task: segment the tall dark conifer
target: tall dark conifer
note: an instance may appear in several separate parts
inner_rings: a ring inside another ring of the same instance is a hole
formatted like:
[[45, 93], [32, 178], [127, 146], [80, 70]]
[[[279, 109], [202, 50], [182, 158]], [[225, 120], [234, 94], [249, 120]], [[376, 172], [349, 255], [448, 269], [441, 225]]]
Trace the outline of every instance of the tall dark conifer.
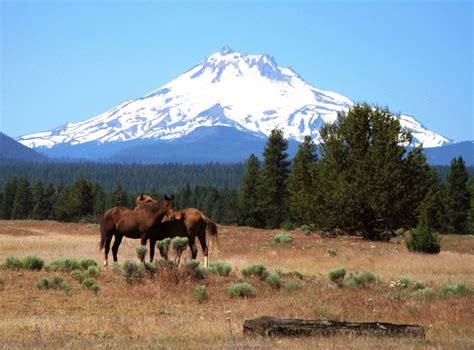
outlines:
[[[411, 135], [401, 128], [398, 118], [392, 116], [388, 109], [383, 109], [365, 104], [357, 104], [350, 108], [346, 115], [340, 114], [335, 123], [323, 127], [321, 131], [322, 141], [322, 157], [318, 180], [324, 190], [321, 200], [322, 209], [321, 224], [328, 229], [340, 228], [349, 232], [361, 232], [364, 238], [377, 240], [386, 238], [382, 231], [399, 228], [405, 220], [407, 207], [412, 210], [418, 207], [419, 203], [412, 203], [407, 195], [415, 189], [406, 184], [407, 174], [413, 167], [408, 166], [404, 157], [406, 150], [403, 145], [411, 142]], [[424, 196], [417, 200], [422, 200]]]
[[257, 227], [261, 227], [263, 223], [260, 210], [259, 193], [258, 193], [260, 185], [260, 163], [257, 157], [253, 153], [246, 162], [246, 169], [239, 195], [238, 204], [239, 218], [238, 220], [240, 225], [243, 225]]
[[89, 183], [84, 179], [82, 178], [76, 181], [72, 189], [71, 195], [72, 215], [78, 220], [84, 217], [92, 214], [93, 210], [93, 197], [91, 187]]
[[318, 185], [315, 178], [317, 161], [316, 146], [310, 136], [306, 136], [303, 143], [299, 146], [298, 151], [294, 159], [292, 169], [288, 179], [289, 205], [290, 211], [292, 215], [292, 220], [299, 224], [305, 224], [314, 223], [314, 216], [315, 212], [314, 208], [318, 205], [315, 199]]
[[463, 234], [468, 233], [468, 229], [467, 218], [470, 205], [470, 196], [467, 185], [468, 183], [468, 175], [463, 158], [459, 157], [452, 160], [450, 171], [447, 181], [447, 205], [448, 227], [449, 233]]
[[41, 181], [38, 181], [33, 184], [31, 189], [33, 206], [32, 214], [32, 218], [38, 220], [42, 220], [47, 219], [50, 215], [51, 210], [51, 206], [49, 201], [47, 197], [46, 189]]
[[18, 180], [15, 176], [6, 181], [6, 182], [3, 188], [3, 196], [2, 201], [0, 204], [2, 207], [2, 211], [1, 209], [3, 219], [12, 219], [12, 211], [18, 184]]
[[117, 206], [123, 206], [127, 207], [128, 205], [127, 193], [123, 190], [122, 186], [119, 183], [111, 195], [110, 202], [110, 207]]
[[289, 174], [289, 167], [290, 163], [287, 159], [289, 155], [285, 152], [288, 148], [288, 141], [284, 138], [283, 131], [278, 129], [273, 129], [268, 139], [263, 153], [264, 159], [261, 175], [261, 180], [259, 194], [263, 218], [266, 227], [273, 228], [279, 227], [283, 222], [289, 218], [288, 199], [287, 182]]
[[26, 177], [20, 177], [18, 181], [17, 192], [16, 190], [15, 198], [13, 203], [12, 216], [13, 219], [25, 219], [29, 217], [31, 213], [32, 205], [32, 197], [30, 185]]

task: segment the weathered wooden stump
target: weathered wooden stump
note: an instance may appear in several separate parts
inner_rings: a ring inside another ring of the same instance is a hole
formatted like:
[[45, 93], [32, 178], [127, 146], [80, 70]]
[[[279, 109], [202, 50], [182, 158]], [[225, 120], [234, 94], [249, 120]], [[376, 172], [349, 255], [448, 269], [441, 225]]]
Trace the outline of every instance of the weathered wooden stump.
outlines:
[[323, 335], [332, 335], [338, 333], [348, 333], [360, 335], [400, 336], [406, 336], [425, 337], [425, 331], [423, 327], [418, 325], [395, 324], [379, 322], [359, 323], [325, 320], [282, 319], [266, 316], [244, 321], [243, 333], [251, 335], [272, 336], [300, 336]]

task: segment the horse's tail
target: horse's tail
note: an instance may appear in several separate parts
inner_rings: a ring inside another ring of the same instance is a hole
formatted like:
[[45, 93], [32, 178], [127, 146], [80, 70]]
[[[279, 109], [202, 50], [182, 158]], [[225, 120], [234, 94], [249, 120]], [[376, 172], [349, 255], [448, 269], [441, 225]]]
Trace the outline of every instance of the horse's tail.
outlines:
[[104, 226], [105, 224], [105, 220], [106, 214], [105, 212], [101, 219], [100, 224], [100, 233], [101, 235], [99, 245], [99, 251], [103, 251], [102, 250], [104, 247], [106, 242], [107, 234]]
[[206, 233], [212, 242], [212, 248], [213, 252], [215, 250], [218, 254], [220, 246], [220, 245], [217, 227], [216, 223], [207, 217], [203, 214], [201, 214], [202, 217], [206, 225]]

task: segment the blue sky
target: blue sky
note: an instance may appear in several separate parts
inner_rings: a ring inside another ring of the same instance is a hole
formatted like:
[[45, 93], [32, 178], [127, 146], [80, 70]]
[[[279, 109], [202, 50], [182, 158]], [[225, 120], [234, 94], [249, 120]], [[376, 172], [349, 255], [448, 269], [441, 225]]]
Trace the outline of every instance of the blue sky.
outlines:
[[473, 5], [470, 1], [251, 1], [60, 1], [15, 1], [1, 0], [1, 109], [0, 130], [11, 136], [46, 130], [70, 121], [79, 121], [93, 117], [128, 99], [140, 97], [173, 79], [225, 45], [250, 54], [270, 53], [280, 66], [290, 66], [307, 81], [318, 88], [338, 92], [353, 100], [388, 106], [392, 111], [413, 115], [427, 127], [457, 141], [474, 139], [473, 88]]

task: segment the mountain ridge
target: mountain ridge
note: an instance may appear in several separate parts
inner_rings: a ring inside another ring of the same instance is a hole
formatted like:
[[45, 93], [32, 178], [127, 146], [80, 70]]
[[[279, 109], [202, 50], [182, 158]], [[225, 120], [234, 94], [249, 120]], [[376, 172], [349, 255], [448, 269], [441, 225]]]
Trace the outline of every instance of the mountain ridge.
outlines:
[[[98, 146], [110, 143], [136, 140], [147, 141], [176, 141], [190, 134], [199, 128], [224, 126], [263, 137], [267, 137], [272, 129], [281, 128], [289, 140], [302, 141], [305, 135], [311, 135], [317, 144], [320, 140], [319, 129], [326, 123], [331, 123], [336, 119], [337, 113], [346, 111], [354, 102], [339, 93], [319, 89], [306, 82], [302, 77], [291, 69], [278, 66], [274, 58], [268, 54], [260, 55], [252, 55], [236, 52], [225, 46], [220, 51], [209, 56], [181, 75], [157, 89], [141, 97], [125, 101], [113, 108], [95, 117], [79, 122], [68, 123], [47, 131], [21, 136], [17, 140], [26, 146], [40, 149], [67, 148], [96, 142]], [[412, 132], [415, 145], [423, 142], [425, 147], [433, 147], [452, 143], [452, 140], [427, 129], [413, 117], [406, 115], [399, 115], [400, 123]]]

